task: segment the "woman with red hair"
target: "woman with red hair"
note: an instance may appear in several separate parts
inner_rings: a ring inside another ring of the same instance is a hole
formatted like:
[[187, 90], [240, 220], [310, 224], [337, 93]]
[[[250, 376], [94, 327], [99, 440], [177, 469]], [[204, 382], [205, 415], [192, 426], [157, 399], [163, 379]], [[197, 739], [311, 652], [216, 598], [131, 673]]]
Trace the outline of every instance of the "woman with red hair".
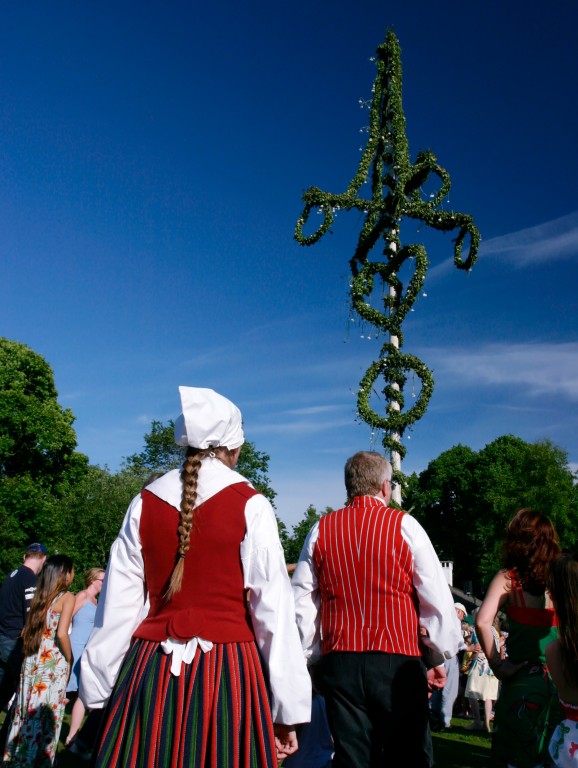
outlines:
[[[559, 555], [558, 538], [551, 521], [541, 513], [530, 509], [520, 509], [507, 526], [503, 550], [504, 567], [494, 578], [476, 617], [476, 626], [478, 637], [493, 672], [503, 682], [496, 709], [495, 726], [492, 748], [492, 757], [497, 764], [506, 764], [514, 768], [533, 768], [549, 765], [548, 745], [555, 726], [560, 719], [556, 691], [546, 665], [545, 650], [548, 644], [557, 638], [556, 618], [552, 602], [546, 587], [550, 565]], [[507, 613], [509, 633], [506, 646], [507, 658], [501, 659], [496, 647], [491, 628], [496, 615], [500, 609]]]

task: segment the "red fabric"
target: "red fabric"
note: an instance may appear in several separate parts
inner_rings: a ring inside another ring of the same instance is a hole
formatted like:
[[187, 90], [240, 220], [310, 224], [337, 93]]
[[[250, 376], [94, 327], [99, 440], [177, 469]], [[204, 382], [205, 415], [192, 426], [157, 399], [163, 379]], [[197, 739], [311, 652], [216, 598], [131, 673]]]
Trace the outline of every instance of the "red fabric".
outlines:
[[190, 665], [183, 663], [178, 677], [171, 674], [171, 655], [164, 654], [156, 642], [136, 641], [127, 654], [105, 713], [93, 762], [94, 768], [179, 768], [277, 768], [273, 727], [266, 683], [258, 650], [254, 642], [217, 644], [207, 653], [198, 648]]
[[538, 627], [546, 627], [546, 628], [558, 626], [558, 619], [553, 609], [542, 609], [508, 605], [506, 609], [507, 615], [515, 621], [521, 624]]
[[[240, 557], [240, 545], [246, 533], [244, 512], [247, 501], [258, 492], [242, 482], [226, 488], [195, 509], [189, 550], [185, 557], [183, 583], [180, 591], [166, 605], [164, 597], [177, 556], [179, 515], [176, 509], [146, 490], [142, 492], [143, 506], [140, 527], [146, 581], [149, 592], [150, 606], [149, 614], [134, 633], [134, 637], [161, 642], [171, 637], [177, 640], [185, 641], [197, 636], [218, 643], [254, 641], [253, 629], [245, 607], [242, 567]], [[223, 563], [235, 563], [234, 568], [223, 568]]]
[[564, 714], [564, 718], [578, 723], [578, 706], [570, 705], [560, 699], [560, 703]]
[[534, 608], [526, 606], [523, 593], [523, 589], [514, 570], [508, 572], [511, 582], [511, 600], [506, 608], [507, 615], [517, 622], [521, 624], [538, 627], [554, 627], [558, 626], [558, 619], [553, 609], [545, 608]]
[[319, 535], [314, 552], [314, 566], [318, 577], [321, 599], [322, 652], [326, 654], [335, 651], [379, 651], [419, 657], [417, 598], [412, 581], [413, 557], [409, 547], [401, 535], [401, 522], [405, 513], [388, 507], [372, 496], [355, 497], [351, 505], [322, 517], [319, 526]]

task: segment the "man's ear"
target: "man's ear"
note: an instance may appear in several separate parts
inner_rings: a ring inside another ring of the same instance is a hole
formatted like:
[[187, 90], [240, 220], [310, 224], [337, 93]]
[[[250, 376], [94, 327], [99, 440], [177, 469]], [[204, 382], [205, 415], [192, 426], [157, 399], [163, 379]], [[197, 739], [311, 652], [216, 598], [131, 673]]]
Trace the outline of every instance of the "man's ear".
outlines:
[[390, 481], [386, 479], [383, 482], [381, 488], [381, 493], [387, 504], [390, 501], [392, 493], [392, 487]]

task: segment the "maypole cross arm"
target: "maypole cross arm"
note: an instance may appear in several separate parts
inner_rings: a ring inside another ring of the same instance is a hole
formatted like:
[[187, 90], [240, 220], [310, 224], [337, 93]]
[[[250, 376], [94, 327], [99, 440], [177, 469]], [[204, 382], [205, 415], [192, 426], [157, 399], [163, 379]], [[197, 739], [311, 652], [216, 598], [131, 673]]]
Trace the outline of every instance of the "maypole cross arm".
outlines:
[[[352, 308], [362, 320], [389, 334], [389, 340], [382, 346], [378, 360], [372, 363], [363, 377], [358, 394], [358, 413], [367, 424], [384, 432], [383, 445], [386, 450], [403, 458], [407, 450], [401, 442], [405, 430], [424, 415], [433, 390], [433, 377], [427, 366], [413, 355], [403, 354], [399, 349], [403, 345], [402, 322], [411, 310], [424, 284], [428, 266], [427, 252], [422, 244], [401, 245], [400, 224], [404, 216], [442, 232], [456, 231], [454, 242], [454, 264], [459, 269], [469, 271], [476, 261], [480, 238], [479, 232], [470, 215], [440, 208], [451, 186], [449, 174], [437, 162], [435, 155], [430, 150], [418, 152], [415, 163], [411, 163], [402, 103], [402, 69], [399, 43], [393, 32], [388, 32], [385, 42], [377, 48], [377, 74], [374, 82], [367, 142], [357, 171], [345, 192], [336, 195], [311, 186], [303, 195], [304, 209], [296, 224], [295, 238], [302, 245], [313, 245], [330, 229], [338, 211], [357, 209], [365, 218], [351, 262], [350, 300]], [[404, 401], [403, 390], [409, 374], [417, 375], [421, 383], [420, 394], [414, 406], [403, 412]], [[370, 396], [380, 375], [385, 381], [383, 393], [387, 401], [386, 414], [380, 417], [370, 406]], [[413, 273], [405, 289], [397, 274], [408, 260], [413, 261]], [[303, 234], [312, 211], [322, 214], [321, 223], [312, 234]], [[384, 311], [371, 306], [370, 299], [374, 291], [376, 275], [382, 287], [380, 298]], [[361, 197], [360, 190], [365, 182], [371, 182], [371, 199]], [[381, 240], [382, 258], [372, 261], [368, 257]], [[426, 194], [422, 189], [426, 183], [431, 184], [437, 177], [437, 191]], [[396, 471], [396, 479], [401, 480], [401, 474]]]

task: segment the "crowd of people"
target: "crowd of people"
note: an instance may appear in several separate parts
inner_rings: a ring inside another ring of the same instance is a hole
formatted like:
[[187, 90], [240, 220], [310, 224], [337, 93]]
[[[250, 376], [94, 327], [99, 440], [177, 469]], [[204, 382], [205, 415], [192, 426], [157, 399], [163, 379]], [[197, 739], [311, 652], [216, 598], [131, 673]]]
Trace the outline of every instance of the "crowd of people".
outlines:
[[[474, 728], [493, 729], [493, 764], [521, 768], [578, 766], [578, 560], [560, 552], [556, 533], [547, 517], [528, 509], [519, 510], [505, 530], [504, 567], [495, 577], [477, 614], [473, 634], [464, 634], [465, 605], [453, 601], [441, 564], [424, 529], [412, 516], [390, 506], [393, 480], [391, 464], [377, 452], [359, 452], [346, 461], [344, 475], [348, 505], [321, 518], [310, 531], [290, 581], [271, 504], [234, 470], [244, 438], [241, 413], [232, 402], [210, 389], [179, 387], [182, 413], [175, 423], [175, 442], [187, 449], [183, 467], [155, 478], [130, 504], [106, 569], [94, 568], [86, 573], [86, 589], [75, 596], [68, 590], [74, 577], [73, 563], [64, 555], [49, 556], [41, 543], [28, 546], [22, 566], [6, 577], [0, 592], [0, 707], [13, 701], [2, 731], [3, 762], [15, 766], [53, 766], [66, 703], [75, 699], [67, 742], [79, 755], [82, 742], [95, 768], [190, 766], [198, 768], [273, 768], [281, 759], [288, 768], [358, 768], [397, 765], [426, 768], [433, 765], [431, 728], [450, 728], [454, 702], [460, 693], [460, 668], [468, 673], [464, 696], [470, 703]], [[503, 613], [507, 621], [507, 641], [498, 621]], [[91, 714], [79, 731], [87, 708]]]

